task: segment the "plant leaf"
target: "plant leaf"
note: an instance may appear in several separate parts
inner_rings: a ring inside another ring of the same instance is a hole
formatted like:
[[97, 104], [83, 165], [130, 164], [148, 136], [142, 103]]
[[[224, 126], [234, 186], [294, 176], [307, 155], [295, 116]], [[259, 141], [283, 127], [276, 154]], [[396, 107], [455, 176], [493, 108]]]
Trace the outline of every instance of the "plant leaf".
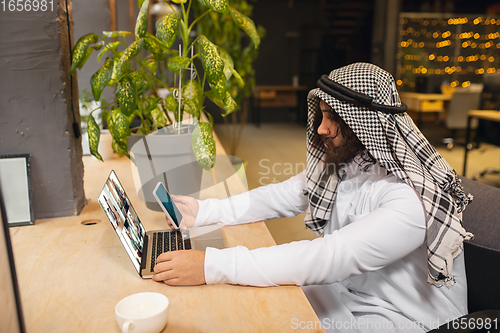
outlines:
[[87, 51], [90, 44], [97, 42], [98, 36], [94, 33], [89, 33], [79, 38], [79, 39], [75, 45], [72, 52], [72, 56], [71, 73], [73, 73], [76, 68], [83, 62], [87, 54]]
[[236, 82], [240, 88], [244, 88], [245, 84], [245, 83], [240, 75], [234, 68], [230, 68], [231, 73], [232, 71], [233, 76], [236, 81]]
[[169, 48], [171, 47], [175, 40], [178, 30], [180, 18], [180, 13], [174, 12], [166, 15], [157, 20], [156, 25], [156, 37], [161, 41], [166, 44], [166, 47]]
[[165, 99], [165, 105], [168, 110], [174, 113], [178, 111], [178, 100], [171, 94], [169, 95], [167, 95]]
[[234, 68], [234, 64], [233, 60], [229, 54], [224, 50], [220, 48], [221, 57], [223, 61], [225, 66], [224, 69], [224, 73], [226, 77], [226, 81], [230, 79], [231, 75], [233, 75], [237, 83], [242, 89], [245, 85], [243, 80], [239, 74]]
[[216, 97], [213, 91], [208, 91], [206, 94], [207, 97], [219, 107], [222, 109], [224, 109], [224, 103], [223, 99]]
[[83, 67], [89, 58], [91, 54], [92, 54], [94, 49], [91, 47], [90, 46], [87, 50], [87, 51], [83, 60], [78, 66], [77, 68], [80, 69]]
[[159, 39], [154, 35], [148, 32], [146, 32], [145, 39], [149, 39], [155, 43], [161, 48], [161, 52], [163, 52], [159, 55], [162, 55], [166, 53], [178, 53], [178, 51], [171, 50], [164, 42]]
[[200, 116], [200, 109], [199, 109], [194, 101], [190, 99], [183, 98], [183, 111], [194, 116], [194, 117], [199, 118]]
[[181, 112], [180, 113], [178, 109], [177, 109], [173, 111], [175, 121], [178, 122], [182, 122], [184, 114], [181, 109]]
[[163, 55], [163, 51], [160, 43], [161, 43], [154, 35], [148, 36], [148, 33], [147, 35], [144, 39], [144, 48], [150, 51], [154, 56], [159, 57]]
[[135, 37], [136, 39], [143, 38], [147, 32], [148, 24], [148, 23], [148, 22], [149, 0], [145, 1], [143, 1], [143, 2], [139, 8], [140, 8], [140, 10], [136, 20], [135, 31]]
[[171, 1], [178, 4], [185, 3], [188, 1], [186, 0], [173, 0]]
[[224, 99], [226, 95], [227, 91], [227, 87], [225, 77], [223, 74], [220, 79], [214, 84], [209, 81], [209, 84], [212, 90], [211, 90], [217, 98], [222, 99]]
[[128, 151], [128, 145], [126, 139], [121, 139], [113, 138], [112, 145], [113, 150], [117, 153], [119, 157], [126, 156], [130, 158]]
[[168, 66], [169, 70], [173, 72], [177, 72], [182, 68], [187, 68], [191, 61], [192, 60], [188, 57], [182, 56], [174, 56], [168, 59]]
[[141, 123], [141, 125], [137, 131], [136, 134], [140, 134], [145, 135], [149, 134], [151, 131], [151, 127], [149, 122], [147, 119], [143, 119]]
[[119, 36], [122, 37], [130, 36], [131, 34], [130, 32], [126, 31], [103, 31], [103, 36], [110, 38], [115, 38]]
[[100, 137], [100, 129], [94, 118], [91, 113], [89, 116], [87, 124], [87, 130], [88, 134], [89, 144], [90, 153], [97, 158], [102, 161], [104, 160], [100, 154], [99, 155], [98, 148]]
[[107, 44], [103, 41], [100, 42], [89, 46], [89, 47], [97, 51], [98, 50], [99, 50], [104, 46]]
[[229, 54], [224, 50], [219, 48], [221, 58], [225, 66], [223, 72], [226, 77], [226, 80], [229, 80], [232, 75], [230, 68], [234, 68], [234, 64], [233, 60]]
[[216, 83], [218, 82], [223, 74], [224, 64], [221, 57], [219, 53], [218, 47], [207, 39], [204, 35], [200, 35], [198, 39], [199, 48], [199, 52], [203, 68], [209, 80], [209, 82]]
[[113, 127], [110, 127], [110, 131], [114, 139], [125, 139], [131, 135], [131, 131], [130, 130], [128, 121], [126, 117], [122, 112], [121, 109], [113, 109], [110, 113], [108, 117], [111, 121]]
[[221, 116], [225, 116], [224, 117], [235, 111], [238, 107], [235, 100], [234, 100], [229, 92], [228, 93], [227, 91], [226, 96], [224, 99], [224, 107], [225, 113]]
[[158, 62], [154, 59], [148, 59], [145, 63], [146, 68], [154, 75], [155, 75], [158, 69]]
[[204, 111], [206, 112], [204, 112], [208, 119], [210, 123], [210, 124], [212, 127], [213, 129], [214, 120], [213, 116], [208, 112]]
[[199, 121], [193, 132], [192, 141], [192, 147], [198, 162], [205, 170], [210, 170], [215, 165], [216, 148], [212, 133], [212, 127], [207, 123]]
[[159, 97], [148, 96], [146, 102], [147, 102], [147, 106], [146, 107], [148, 112], [150, 112], [154, 109], [158, 107], [158, 104], [161, 100], [161, 98]]
[[221, 13], [227, 13], [229, 6], [228, 0], [198, 0], [202, 5], [215, 11]]
[[104, 64], [97, 72], [93, 74], [90, 81], [91, 85], [92, 93], [95, 101], [99, 101], [102, 92], [108, 83], [111, 77], [113, 66], [113, 58], [107, 58]]
[[151, 112], [155, 125], [158, 128], [164, 127], [168, 122], [163, 112], [157, 107], [151, 111]]
[[132, 81], [136, 90], [137, 91], [138, 91], [144, 86], [145, 82], [145, 75], [143, 71], [132, 71], [128, 76]]
[[127, 47], [127, 48], [123, 53], [116, 64], [116, 65], [113, 69], [112, 79], [115, 80], [120, 80], [120, 77], [122, 73], [122, 68], [125, 63], [129, 61], [135, 57], [140, 53], [143, 48], [144, 43], [144, 39], [140, 38], [142, 39], [137, 40]]
[[138, 0], [138, 8], [142, 8], [142, 6], [145, 0]]
[[257, 32], [257, 30], [254, 23], [251, 19], [234, 9], [235, 8], [230, 7], [229, 10], [232, 17], [237, 26], [241, 28], [241, 29], [245, 31], [252, 41], [255, 47], [256, 49], [260, 43], [260, 38]]
[[[203, 89], [200, 84], [197, 80], [190, 80], [186, 82], [185, 82], [183, 86], [182, 87], [182, 95], [183, 99], [185, 99], [192, 100], [197, 111], [201, 110], [203, 106]], [[199, 118], [199, 115], [197, 115], [193, 113], [193, 114]]]
[[116, 41], [106, 45], [100, 52], [97, 57], [97, 61], [100, 62], [101, 57], [108, 51], [114, 51], [121, 43], [122, 45], [122, 41]]
[[133, 113], [136, 107], [136, 92], [135, 87], [130, 78], [127, 76], [120, 80], [118, 84], [116, 93], [116, 97], [120, 106], [120, 108], [124, 115], [129, 116]]

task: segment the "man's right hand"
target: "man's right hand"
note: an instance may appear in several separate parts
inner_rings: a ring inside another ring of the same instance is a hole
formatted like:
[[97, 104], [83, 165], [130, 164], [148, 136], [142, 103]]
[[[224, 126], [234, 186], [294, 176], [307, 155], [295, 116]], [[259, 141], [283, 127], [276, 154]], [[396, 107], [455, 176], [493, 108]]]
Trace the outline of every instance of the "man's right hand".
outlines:
[[[175, 195], [171, 195], [172, 199], [182, 215], [183, 218], [181, 224], [180, 229], [185, 230], [186, 228], [190, 228], [194, 226], [195, 222], [199, 209], [199, 204], [197, 200], [191, 197], [187, 196]], [[169, 219], [166, 218], [167, 222], [172, 229], [174, 229]]]

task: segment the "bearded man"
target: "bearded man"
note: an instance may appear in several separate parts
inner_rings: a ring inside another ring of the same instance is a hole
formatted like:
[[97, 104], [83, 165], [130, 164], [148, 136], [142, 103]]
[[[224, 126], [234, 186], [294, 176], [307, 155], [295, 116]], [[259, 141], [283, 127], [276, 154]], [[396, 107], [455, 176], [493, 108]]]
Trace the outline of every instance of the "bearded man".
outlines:
[[[472, 236], [461, 227], [460, 213], [472, 198], [464, 194], [458, 176], [429, 143], [405, 112], [406, 106], [401, 103], [392, 76], [378, 67], [368, 63], [356, 63], [335, 70], [318, 81], [318, 87], [308, 94], [307, 167], [305, 171], [282, 183], [261, 187], [239, 196], [223, 200], [211, 199], [200, 201], [185, 197], [175, 197], [187, 227], [217, 223], [226, 225], [293, 216], [306, 211], [305, 225], [322, 238], [251, 250], [241, 246], [221, 250], [209, 248], [205, 252], [192, 250], [166, 253], [159, 256], [153, 279], [174, 285], [186, 285], [227, 283], [257, 286], [300, 285], [327, 330], [357, 332], [380, 331], [425, 331], [467, 313], [466, 296], [466, 282], [462, 242]], [[233, 214], [231, 207], [238, 210], [249, 197], [251, 208], [244, 214]]]

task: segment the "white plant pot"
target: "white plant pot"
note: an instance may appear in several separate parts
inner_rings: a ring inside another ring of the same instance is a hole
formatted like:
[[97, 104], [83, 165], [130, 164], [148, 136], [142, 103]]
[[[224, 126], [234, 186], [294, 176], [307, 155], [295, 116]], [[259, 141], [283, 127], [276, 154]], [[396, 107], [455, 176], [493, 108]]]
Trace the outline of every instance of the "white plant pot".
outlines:
[[147, 207], [154, 210], [162, 211], [154, 198], [152, 192], [158, 182], [163, 182], [171, 194], [182, 195], [186, 195], [197, 198], [201, 187], [201, 179], [203, 170], [199, 165], [192, 149], [192, 129], [190, 133], [180, 134], [168, 134], [161, 130], [154, 134], [150, 134], [146, 136], [133, 135], [128, 141], [130, 151], [135, 161], [140, 180], [140, 184], [138, 192], [139, 197], [146, 201]]

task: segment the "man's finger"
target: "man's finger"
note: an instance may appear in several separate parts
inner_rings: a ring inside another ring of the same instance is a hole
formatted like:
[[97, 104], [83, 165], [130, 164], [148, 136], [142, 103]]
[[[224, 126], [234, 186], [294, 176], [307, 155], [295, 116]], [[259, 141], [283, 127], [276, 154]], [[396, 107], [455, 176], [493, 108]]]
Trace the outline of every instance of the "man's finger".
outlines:
[[163, 281], [171, 279], [177, 278], [171, 269], [170, 271], [166, 271], [153, 275], [152, 279], [155, 281]]
[[173, 259], [175, 256], [175, 251], [167, 252], [165, 252], [161, 254], [157, 257], [156, 262], [157, 264], [163, 262], [169, 261]]
[[171, 264], [170, 266], [169, 261], [165, 262], [157, 263], [154, 268], [154, 272], [157, 273], [165, 272], [167, 271], [171, 271], [172, 269]]
[[185, 285], [183, 284], [182, 283], [182, 279], [178, 278], [179, 277], [175, 277], [170, 279], [164, 280], [164, 282], [165, 284], [174, 286]]
[[171, 223], [171, 222], [167, 216], [165, 216], [167, 223], [172, 230], [173, 228], [173, 227]]

